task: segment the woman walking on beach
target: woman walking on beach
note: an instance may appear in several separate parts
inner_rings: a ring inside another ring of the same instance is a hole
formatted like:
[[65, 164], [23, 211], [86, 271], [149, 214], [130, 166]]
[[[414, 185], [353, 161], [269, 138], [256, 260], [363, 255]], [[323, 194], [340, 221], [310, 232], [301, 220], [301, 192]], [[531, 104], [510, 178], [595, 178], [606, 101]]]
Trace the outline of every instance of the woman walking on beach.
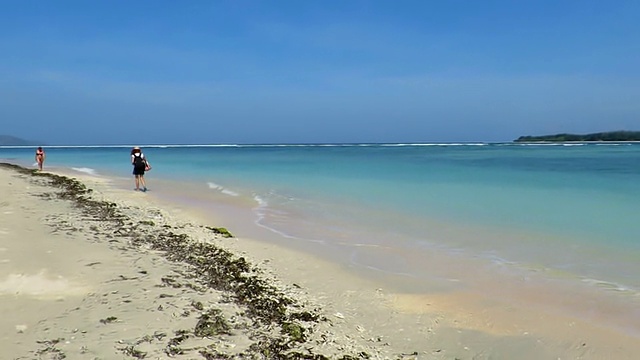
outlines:
[[146, 183], [144, 177], [145, 171], [150, 169], [150, 165], [139, 147], [136, 146], [132, 149], [131, 154], [131, 162], [133, 166], [133, 173], [135, 180], [135, 189], [136, 191], [140, 190], [144, 192], [147, 192]]
[[44, 151], [42, 147], [38, 147], [35, 153], [35, 161], [37, 162], [39, 170], [41, 171], [43, 170], [43, 166], [45, 159], [46, 156]]

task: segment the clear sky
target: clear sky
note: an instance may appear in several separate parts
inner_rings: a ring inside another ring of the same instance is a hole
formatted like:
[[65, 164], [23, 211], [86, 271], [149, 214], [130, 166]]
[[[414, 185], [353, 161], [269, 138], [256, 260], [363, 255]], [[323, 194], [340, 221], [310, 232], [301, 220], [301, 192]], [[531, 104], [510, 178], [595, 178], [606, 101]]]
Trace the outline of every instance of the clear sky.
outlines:
[[50, 1], [17, 0], [0, 2], [0, 133], [57, 144], [425, 142], [509, 141], [521, 135], [538, 135], [564, 132], [581, 133], [614, 130], [640, 130], [640, 1], [613, 0], [453, 1], [273, 0], [185, 1]]

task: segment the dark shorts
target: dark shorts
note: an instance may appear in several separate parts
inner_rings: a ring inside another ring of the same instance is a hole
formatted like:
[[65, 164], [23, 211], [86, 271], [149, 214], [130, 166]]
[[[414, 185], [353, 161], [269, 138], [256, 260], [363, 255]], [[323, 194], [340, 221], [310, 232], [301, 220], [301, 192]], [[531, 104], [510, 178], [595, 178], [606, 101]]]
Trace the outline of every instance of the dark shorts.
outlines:
[[145, 166], [143, 165], [141, 166], [134, 166], [133, 171], [133, 175], [139, 176], [143, 176], [145, 172]]

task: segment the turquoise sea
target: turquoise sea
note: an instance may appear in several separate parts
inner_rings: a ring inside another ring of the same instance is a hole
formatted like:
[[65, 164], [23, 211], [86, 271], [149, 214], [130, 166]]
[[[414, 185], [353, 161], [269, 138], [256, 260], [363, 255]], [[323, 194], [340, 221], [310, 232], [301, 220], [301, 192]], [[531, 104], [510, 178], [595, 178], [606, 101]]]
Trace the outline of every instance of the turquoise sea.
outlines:
[[[640, 332], [633, 324], [640, 323], [640, 227], [640, 143], [517, 144], [513, 143], [441, 144], [161, 145], [141, 146], [154, 168], [147, 176], [150, 190], [147, 195], [184, 203], [215, 215], [232, 233], [307, 251], [338, 263], [362, 275], [382, 281], [399, 292], [423, 292], [468, 289], [494, 292], [500, 297], [512, 297], [526, 301], [527, 289], [535, 288], [548, 293], [548, 304], [562, 304], [578, 293], [595, 304], [582, 310], [592, 315], [604, 301], [612, 305], [626, 330]], [[119, 179], [118, 186], [132, 187], [129, 146], [47, 147], [47, 168], [61, 168]], [[33, 147], [1, 147], [0, 160], [33, 167]]]

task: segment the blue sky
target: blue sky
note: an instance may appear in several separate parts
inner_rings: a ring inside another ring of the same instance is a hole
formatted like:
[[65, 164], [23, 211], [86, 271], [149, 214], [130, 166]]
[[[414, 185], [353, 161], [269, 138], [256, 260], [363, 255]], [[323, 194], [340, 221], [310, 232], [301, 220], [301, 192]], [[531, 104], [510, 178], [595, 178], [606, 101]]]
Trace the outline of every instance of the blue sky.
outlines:
[[478, 141], [509, 141], [519, 136], [565, 132], [580, 133], [613, 130], [640, 130], [640, 2], [636, 1], [363, 1], [359, 0], [285, 1], [23, 1], [1, 1], [0, 29], [0, 133], [57, 144], [421, 142]]

